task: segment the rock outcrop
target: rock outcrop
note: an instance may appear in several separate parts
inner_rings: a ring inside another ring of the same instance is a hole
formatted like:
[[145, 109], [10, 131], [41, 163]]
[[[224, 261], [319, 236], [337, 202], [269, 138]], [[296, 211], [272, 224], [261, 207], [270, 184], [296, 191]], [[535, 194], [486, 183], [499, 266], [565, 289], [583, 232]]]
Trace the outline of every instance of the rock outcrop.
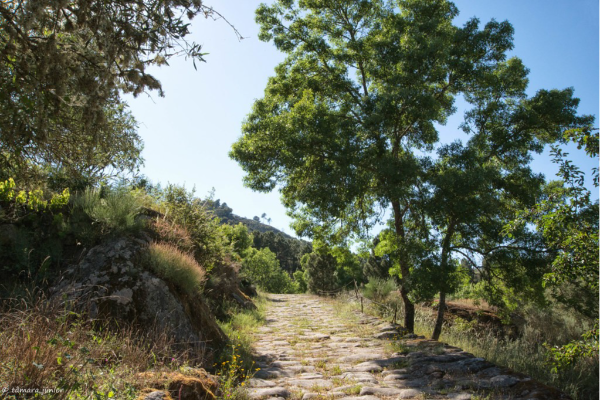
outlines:
[[200, 295], [189, 296], [172, 284], [161, 279], [144, 268], [139, 261], [141, 252], [149, 245], [149, 240], [126, 238], [117, 238], [94, 247], [84, 254], [80, 262], [67, 268], [60, 280], [52, 289], [53, 296], [74, 304], [78, 311], [82, 311], [91, 319], [124, 321], [133, 324], [142, 329], [156, 329], [162, 332], [166, 331], [178, 343], [196, 348], [209, 354], [211, 350], [220, 348], [227, 343], [227, 338], [217, 324], [213, 315], [202, 299]]

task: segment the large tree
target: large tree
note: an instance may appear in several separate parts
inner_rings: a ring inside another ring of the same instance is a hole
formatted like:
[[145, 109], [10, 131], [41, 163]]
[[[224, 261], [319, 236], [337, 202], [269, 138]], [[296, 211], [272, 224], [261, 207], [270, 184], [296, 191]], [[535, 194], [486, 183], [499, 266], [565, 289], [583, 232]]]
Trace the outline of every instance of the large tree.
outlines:
[[[166, 64], [173, 55], [184, 55], [196, 61], [203, 60], [199, 45], [185, 39], [189, 32], [190, 20], [199, 13], [210, 15], [214, 11], [199, 0], [118, 0], [100, 1], [78, 0], [7, 0], [0, 3], [0, 169], [24, 167], [28, 164], [50, 163], [53, 167], [87, 165], [92, 158], [82, 153], [90, 152], [107, 153], [110, 146], [114, 157], [134, 158], [140, 152], [139, 138], [131, 135], [130, 117], [122, 114], [122, 106], [117, 99], [120, 92], [139, 94], [147, 90], [157, 90], [162, 95], [161, 83], [146, 71], [149, 66]], [[120, 163], [118, 167], [131, 167], [126, 163]], [[124, 149], [121, 154], [115, 155], [116, 149]], [[79, 152], [72, 150], [78, 147], [84, 149]], [[107, 164], [103, 159], [98, 164]]]
[[490, 278], [492, 274], [517, 290], [527, 290], [533, 287], [541, 288], [541, 278], [548, 255], [538, 234], [524, 230], [510, 238], [503, 236], [503, 226], [514, 219], [519, 210], [532, 207], [541, 194], [543, 176], [534, 174], [529, 167], [533, 152], [542, 152], [545, 144], [563, 140], [564, 131], [574, 127], [586, 127], [594, 121], [593, 116], [577, 116], [578, 99], [573, 98], [573, 89], [541, 91], [531, 98], [526, 98], [527, 71], [519, 61], [514, 59], [500, 64], [484, 76], [485, 85], [476, 85], [464, 96], [474, 107], [466, 113], [464, 130], [472, 136], [465, 145], [459, 142], [439, 147], [437, 161], [427, 170], [426, 185], [429, 190], [425, 207], [432, 226], [439, 234], [439, 269], [438, 273], [440, 294], [439, 310], [433, 338], [438, 339], [442, 328], [445, 294], [451, 289], [446, 278], [452, 269], [452, 254], [467, 255], [473, 264], [473, 254], [485, 263], [484, 278]]
[[411, 332], [414, 327], [414, 306], [409, 297], [410, 257], [406, 243], [413, 239], [405, 224], [415, 212], [412, 206], [421, 170], [414, 150], [428, 150], [439, 140], [435, 124], [444, 122], [453, 111], [454, 96], [469, 89], [480, 81], [485, 72], [506, 59], [506, 51], [512, 47], [512, 26], [507, 22], [491, 21], [481, 30], [477, 19], [471, 19], [461, 28], [451, 24], [458, 11], [453, 3], [443, 0], [368, 1], [326, 0], [295, 1], [281, 0], [270, 6], [262, 5], [257, 11], [257, 20], [261, 27], [260, 39], [272, 42], [288, 56], [276, 69], [276, 75], [268, 81], [264, 97], [256, 101], [243, 127], [243, 136], [233, 147], [231, 154], [247, 172], [245, 183], [256, 190], [269, 191], [279, 185], [285, 205], [298, 220], [296, 228], [299, 233], [322, 237], [346, 237], [353, 234], [362, 234], [390, 208], [392, 213], [402, 296], [405, 306], [405, 326]]

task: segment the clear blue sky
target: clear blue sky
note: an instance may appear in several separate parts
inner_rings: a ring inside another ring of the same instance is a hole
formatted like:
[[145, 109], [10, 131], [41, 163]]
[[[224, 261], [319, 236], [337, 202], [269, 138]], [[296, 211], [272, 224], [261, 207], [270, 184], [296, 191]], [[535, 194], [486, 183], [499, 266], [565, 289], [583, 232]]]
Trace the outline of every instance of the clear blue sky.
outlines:
[[[227, 203], [236, 214], [250, 218], [267, 212], [273, 226], [290, 233], [289, 220], [276, 192], [268, 194], [255, 193], [242, 185], [243, 170], [228, 157], [230, 147], [241, 135], [241, 123], [250, 110], [254, 100], [261, 97], [268, 78], [283, 57], [272, 44], [259, 41], [257, 37], [258, 29], [254, 21], [254, 12], [261, 0], [214, 1], [209, 3], [229, 20], [246, 39], [239, 41], [227, 23], [197, 17], [193, 22], [191, 39], [203, 45], [207, 62], [198, 64], [195, 71], [190, 60], [174, 59], [169, 66], [152, 71], [165, 88], [166, 98], [160, 98], [155, 93], [127, 99], [140, 126], [139, 132], [145, 144], [144, 152], [145, 166], [142, 172], [153, 182], [185, 184], [189, 188], [196, 187], [197, 196], [203, 197], [214, 187], [216, 197]], [[576, 96], [581, 98], [579, 113], [598, 115], [599, 103], [599, 12], [597, 0], [460, 0], [455, 2], [461, 12], [455, 23], [460, 26], [471, 17], [478, 17], [483, 25], [491, 19], [510, 21], [515, 29], [515, 47], [511, 54], [520, 57], [530, 70], [529, 96], [541, 89], [574, 87]], [[551, 180], [556, 171], [547, 153], [534, 160], [533, 168]], [[462, 109], [439, 131], [442, 141], [455, 139], [458, 125], [462, 119]], [[570, 147], [570, 152], [587, 173], [599, 160], [586, 160], [584, 153]], [[597, 189], [592, 189], [597, 199]]]

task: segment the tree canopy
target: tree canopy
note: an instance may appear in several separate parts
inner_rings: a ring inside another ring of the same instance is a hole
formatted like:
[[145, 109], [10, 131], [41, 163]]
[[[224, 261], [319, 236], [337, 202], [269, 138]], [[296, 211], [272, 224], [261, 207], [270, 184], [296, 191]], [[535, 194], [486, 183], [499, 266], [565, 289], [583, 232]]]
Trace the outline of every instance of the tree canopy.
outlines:
[[198, 0], [114, 0], [108, 1], [11, 0], [0, 3], [0, 135], [0, 166], [3, 170], [28, 167], [45, 163], [57, 168], [67, 167], [66, 174], [108, 168], [135, 169], [139, 161], [141, 142], [135, 131], [136, 123], [118, 98], [119, 93], [132, 93], [136, 95], [148, 90], [155, 90], [164, 95], [160, 82], [147, 71], [150, 66], [167, 64], [172, 56], [183, 55], [197, 61], [204, 61], [200, 45], [186, 40], [190, 32], [190, 20], [198, 14], [211, 15], [215, 11]]
[[[255, 190], [268, 191], [278, 187], [299, 234], [340, 242], [351, 235], [364, 236], [372, 225], [381, 219], [386, 210], [391, 210], [394, 255], [406, 312], [405, 327], [412, 332], [414, 308], [409, 298], [411, 270], [417, 266], [410, 252], [419, 239], [417, 225], [422, 223], [424, 210], [417, 208], [425, 183], [433, 177], [421, 155], [433, 150], [440, 138], [435, 124], [444, 123], [454, 111], [454, 98], [461, 93], [473, 107], [466, 115], [465, 130], [482, 132], [473, 138], [474, 145], [480, 140], [479, 158], [486, 155], [493, 160], [479, 172], [493, 166], [495, 158], [512, 167], [498, 171], [495, 178], [510, 186], [513, 172], [529, 161], [530, 151], [540, 151], [546, 142], [558, 139], [565, 128], [590, 124], [590, 117], [576, 117], [577, 100], [572, 98], [572, 91], [541, 91], [532, 99], [524, 99], [527, 71], [518, 58], [507, 59], [507, 51], [512, 48], [513, 29], [509, 23], [492, 20], [483, 26], [473, 17], [460, 28], [451, 24], [458, 11], [454, 4], [445, 0], [365, 1], [324, 0], [300, 1], [280, 0], [269, 6], [263, 4], [257, 11], [257, 21], [261, 27], [260, 40], [270, 41], [287, 56], [268, 83], [263, 98], [256, 101], [242, 128], [243, 135], [233, 146], [231, 156], [246, 170], [245, 183]], [[452, 187], [452, 170], [461, 170], [460, 150], [448, 147], [447, 152], [456, 154], [457, 166], [446, 170], [444, 195], [438, 199], [448, 205], [465, 206]], [[464, 176], [463, 183], [478, 186], [472, 177]]]

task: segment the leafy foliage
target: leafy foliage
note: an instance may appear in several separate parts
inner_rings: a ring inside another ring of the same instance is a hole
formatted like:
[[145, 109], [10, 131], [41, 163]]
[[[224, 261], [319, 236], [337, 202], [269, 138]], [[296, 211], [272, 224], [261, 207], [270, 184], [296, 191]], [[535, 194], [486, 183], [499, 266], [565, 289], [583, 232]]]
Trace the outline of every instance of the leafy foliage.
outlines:
[[3, 110], [0, 119], [1, 167], [16, 169], [23, 173], [41, 163], [64, 172], [64, 176], [74, 173], [81, 177], [99, 178], [107, 168], [134, 170], [140, 163], [141, 140], [135, 131], [136, 123], [118, 98], [119, 92], [139, 94], [146, 90], [156, 90], [163, 96], [161, 83], [148, 72], [148, 67], [165, 65], [171, 57], [181, 54], [200, 62], [204, 60], [200, 45], [187, 40], [191, 18], [199, 14], [210, 16], [217, 13], [197, 0], [118, 0], [95, 2], [80, 0], [68, 2], [54, 0], [3, 1], [0, 5], [0, 104]]
[[365, 284], [363, 291], [364, 296], [378, 303], [383, 303], [384, 301], [391, 292], [397, 288], [395, 283], [393, 279], [389, 278], [385, 280], [377, 278], [371, 278], [368, 283]]
[[486, 89], [485, 72], [505, 60], [507, 51], [512, 48], [512, 28], [509, 23], [492, 21], [480, 30], [478, 20], [472, 19], [461, 28], [453, 26], [452, 21], [459, 11], [451, 2], [437, 1], [364, 2], [333, 1], [324, 3], [279, 1], [270, 6], [262, 5], [257, 11], [257, 20], [261, 26], [260, 39], [272, 42], [288, 56], [276, 69], [276, 76], [269, 80], [263, 98], [256, 101], [243, 127], [243, 136], [232, 148], [231, 155], [247, 173], [244, 181], [255, 190], [268, 191], [280, 184], [284, 203], [294, 218], [296, 233], [330, 241], [333, 245], [341, 243], [349, 236], [365, 236], [371, 226], [380, 220], [384, 209], [392, 208], [402, 293], [406, 311], [405, 326], [412, 331], [414, 308], [409, 299], [410, 262], [407, 243], [412, 240], [409, 220], [417, 221], [412, 203], [417, 191], [421, 165], [413, 150], [431, 150], [439, 138], [434, 123], [444, 123], [453, 110], [454, 95], [475, 88]]
[[274, 253], [266, 248], [259, 250], [252, 249], [249, 255], [243, 260], [241, 273], [246, 276], [263, 290], [273, 293], [289, 293], [295, 291], [290, 276], [280, 268], [279, 263]]
[[206, 209], [204, 205], [204, 201], [195, 197], [194, 191], [188, 191], [185, 187], [169, 184], [165, 189], [155, 188], [152, 194], [155, 197], [158, 204], [158, 209], [165, 214], [166, 218], [173, 223], [178, 225], [185, 229], [189, 233], [194, 244], [194, 255], [198, 262], [202, 265], [209, 271], [221, 261], [223, 257], [224, 248], [222, 246], [222, 235], [218, 227], [218, 223]]
[[304, 271], [304, 278], [306, 282], [308, 290], [314, 293], [325, 293], [337, 290], [339, 286], [335, 276], [336, 266], [336, 260], [332, 255], [326, 252], [312, 252], [312, 253], [304, 255], [301, 260]]
[[116, 188], [104, 187], [99, 189], [89, 188], [85, 190], [74, 198], [74, 206], [79, 208], [92, 219], [91, 220], [100, 225], [102, 233], [109, 233], [118, 234], [139, 232], [142, 227], [142, 223], [137, 217], [140, 212], [140, 205], [138, 201], [127, 188]]

